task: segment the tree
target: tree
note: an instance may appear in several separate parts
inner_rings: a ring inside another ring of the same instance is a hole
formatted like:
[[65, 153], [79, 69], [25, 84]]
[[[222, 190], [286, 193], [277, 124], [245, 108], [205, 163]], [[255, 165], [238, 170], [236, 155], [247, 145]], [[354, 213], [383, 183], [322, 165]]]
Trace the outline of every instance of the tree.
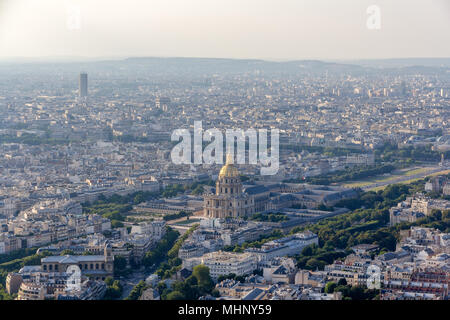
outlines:
[[142, 293], [147, 287], [147, 283], [146, 285], [145, 281], [141, 280], [131, 291], [129, 295], [125, 300], [138, 300], [142, 294]]
[[114, 279], [111, 277], [107, 277], [104, 281], [107, 286], [109, 286], [113, 285]]
[[120, 298], [122, 294], [122, 289], [123, 289], [119, 281], [117, 280], [113, 281], [112, 277], [107, 277], [109, 278], [105, 279], [105, 283], [108, 285], [105, 293], [104, 299], [107, 300], [111, 300]]
[[198, 265], [193, 268], [193, 270], [192, 275], [196, 278], [199, 284], [199, 285], [203, 285], [209, 283], [210, 279], [209, 269], [207, 266], [203, 265]]
[[166, 286], [165, 282], [161, 281], [157, 284], [157, 290], [161, 296], [163, 292], [167, 289], [167, 284]]
[[74, 252], [73, 251], [69, 249], [66, 249], [62, 251], [61, 254], [62, 255], [74, 255]]
[[198, 283], [197, 278], [192, 275], [190, 276], [185, 280], [186, 284], [190, 285], [191, 286], [196, 286]]
[[338, 285], [334, 282], [328, 282], [325, 287], [324, 290], [325, 293], [333, 293], [335, 289], [337, 286]]
[[203, 265], [198, 265], [194, 267], [192, 274], [196, 279], [197, 277], [198, 285], [202, 290], [203, 290], [207, 292], [211, 291], [214, 286], [214, 284], [210, 276], [209, 269], [207, 266]]
[[353, 300], [362, 300], [366, 299], [366, 295], [364, 291], [364, 288], [360, 286], [352, 286], [350, 290], [349, 295], [352, 299]]
[[204, 192], [204, 187], [201, 185], [200, 185], [196, 187], [192, 192], [193, 195], [197, 195], [205, 193]]
[[112, 220], [111, 221], [111, 227], [114, 228], [120, 228], [124, 226], [124, 225], [121, 221], [114, 219]]
[[306, 268], [310, 270], [323, 269], [325, 265], [325, 262], [322, 261], [315, 258], [312, 258], [308, 260], [305, 267]]
[[121, 256], [115, 256], [114, 259], [114, 270], [121, 271], [125, 270], [127, 266], [127, 262], [126, 258], [125, 258]]
[[345, 278], [340, 278], [337, 284], [339, 286], [346, 286], [347, 284], [347, 282]]
[[212, 296], [218, 298], [216, 297], [220, 297], [220, 293], [219, 290], [215, 289], [213, 289], [211, 293]]
[[315, 245], [310, 245], [306, 247], [302, 250], [301, 254], [304, 256], [312, 256], [314, 253]]
[[178, 291], [173, 291], [168, 294], [167, 295], [166, 299], [169, 300], [184, 300], [186, 299], [184, 295], [180, 292]]
[[349, 286], [345, 285], [338, 285], [335, 289], [334, 291], [337, 292], [342, 292], [342, 294], [344, 297], [348, 297], [349, 295], [350, 290]]

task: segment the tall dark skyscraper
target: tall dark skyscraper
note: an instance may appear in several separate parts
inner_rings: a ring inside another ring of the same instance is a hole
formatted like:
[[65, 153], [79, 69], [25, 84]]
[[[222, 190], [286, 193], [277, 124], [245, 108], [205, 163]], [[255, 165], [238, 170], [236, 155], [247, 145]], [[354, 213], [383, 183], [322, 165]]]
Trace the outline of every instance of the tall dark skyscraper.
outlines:
[[170, 98], [166, 97], [157, 97], [155, 100], [155, 104], [156, 108], [160, 109], [163, 111], [167, 112], [170, 106]]
[[88, 93], [88, 77], [87, 73], [80, 73], [79, 80], [79, 96], [82, 97], [87, 97]]

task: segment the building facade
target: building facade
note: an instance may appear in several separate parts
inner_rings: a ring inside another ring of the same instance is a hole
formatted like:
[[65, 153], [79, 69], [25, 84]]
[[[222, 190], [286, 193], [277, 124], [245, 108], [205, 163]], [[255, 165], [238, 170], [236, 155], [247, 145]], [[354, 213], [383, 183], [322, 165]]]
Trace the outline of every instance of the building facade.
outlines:
[[41, 259], [41, 268], [43, 272], [65, 272], [69, 266], [74, 265], [78, 266], [80, 269], [82, 274], [93, 280], [103, 280], [109, 276], [113, 276], [114, 272], [114, 258], [112, 254], [112, 250], [110, 245], [106, 245], [104, 251], [104, 255], [78, 255], [50, 256]]
[[255, 212], [255, 206], [254, 197], [243, 192], [242, 185], [237, 168], [236, 169], [228, 158], [226, 163], [221, 169], [217, 180], [215, 194], [206, 194], [204, 198], [204, 215], [211, 218], [222, 218], [231, 217], [236, 218], [251, 215]]

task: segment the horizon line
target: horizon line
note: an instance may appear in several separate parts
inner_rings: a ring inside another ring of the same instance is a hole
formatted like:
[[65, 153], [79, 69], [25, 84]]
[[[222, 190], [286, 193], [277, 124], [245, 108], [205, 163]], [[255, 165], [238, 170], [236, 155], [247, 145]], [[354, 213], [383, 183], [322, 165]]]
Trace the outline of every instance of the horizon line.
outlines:
[[14, 62], [18, 63], [23, 62], [57, 62], [61, 63], [80, 62], [95, 62], [116, 60], [117, 61], [123, 61], [129, 59], [206, 59], [229, 60], [246, 60], [250, 61], [255, 60], [259, 61], [276, 62], [314, 61], [329, 62], [339, 62], [362, 61], [384, 61], [403, 60], [426, 59], [431, 60], [450, 59], [450, 57], [441, 56], [437, 57], [422, 56], [398, 57], [370, 58], [314, 58], [310, 57], [306, 58], [257, 58], [219, 57], [195, 56], [172, 56], [142, 55], [100, 56], [72, 56], [68, 55], [56, 56], [34, 56], [4, 57], [0, 57], [0, 63], [9, 62]]

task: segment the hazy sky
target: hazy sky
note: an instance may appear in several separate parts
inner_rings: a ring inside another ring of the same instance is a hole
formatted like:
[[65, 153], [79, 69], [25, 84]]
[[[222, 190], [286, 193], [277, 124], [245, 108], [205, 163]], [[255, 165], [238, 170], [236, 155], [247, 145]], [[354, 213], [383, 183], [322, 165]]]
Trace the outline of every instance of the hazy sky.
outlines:
[[[101, 57], [156, 56], [211, 57], [287, 59], [342, 59], [410, 57], [450, 57], [450, 0], [0, 0], [0, 58], [66, 56]], [[366, 24], [370, 15], [366, 11], [371, 4], [380, 7], [380, 29], [369, 29]]]

